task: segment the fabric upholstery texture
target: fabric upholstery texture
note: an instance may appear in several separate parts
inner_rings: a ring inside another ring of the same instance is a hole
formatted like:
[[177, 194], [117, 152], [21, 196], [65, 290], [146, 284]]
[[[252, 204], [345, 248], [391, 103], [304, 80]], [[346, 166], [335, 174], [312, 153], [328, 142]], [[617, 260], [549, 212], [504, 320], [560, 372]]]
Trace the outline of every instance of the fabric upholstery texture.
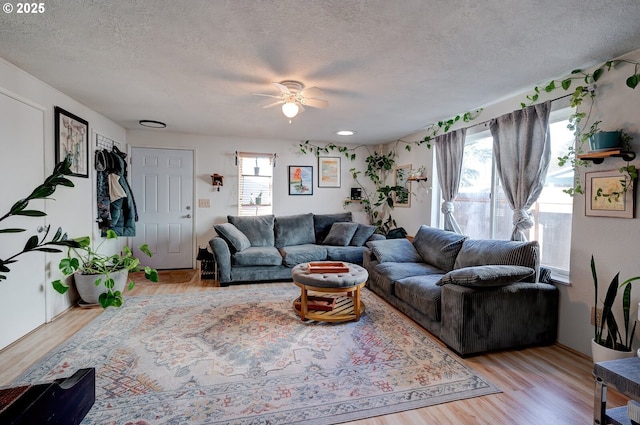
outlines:
[[322, 247], [326, 249], [326, 260], [331, 261], [344, 261], [352, 263], [361, 264], [363, 258], [363, 254], [365, 247], [358, 247], [348, 246], [346, 247], [338, 246], [325, 245]]
[[280, 248], [287, 246], [310, 244], [315, 244], [316, 242], [314, 230], [313, 213], [279, 217], [275, 217], [275, 247]]
[[274, 229], [275, 215], [263, 215], [261, 216], [253, 216], [249, 217], [241, 216], [228, 216], [227, 218], [229, 223], [233, 224], [243, 233], [244, 233], [251, 243], [251, 247], [274, 247], [275, 240], [274, 233]]
[[282, 257], [279, 252], [275, 247], [251, 247], [233, 254], [233, 264], [243, 266], [257, 266], [282, 265]]
[[280, 253], [283, 258], [283, 263], [285, 266], [292, 267], [298, 264], [316, 261], [323, 261], [327, 259], [327, 250], [324, 246], [311, 244], [307, 244], [303, 245], [298, 245], [288, 246], [280, 248]]
[[215, 224], [214, 227], [215, 231], [226, 241], [233, 247], [236, 252], [241, 251], [251, 246], [251, 243], [244, 233], [243, 233], [234, 225], [230, 223]]
[[402, 238], [404, 239], [395, 239], [379, 240], [367, 242], [367, 247], [369, 247], [379, 262], [383, 263], [386, 262], [422, 262], [422, 259], [411, 242], [409, 240]]
[[356, 231], [349, 244], [351, 246], [363, 246], [370, 237], [374, 234], [376, 230], [376, 226], [363, 224], [359, 223]]
[[398, 298], [411, 305], [420, 306], [421, 311], [431, 320], [440, 320], [440, 309], [442, 288], [437, 285], [440, 275], [416, 275], [397, 280], [394, 286], [394, 293]]
[[535, 270], [529, 267], [506, 265], [487, 265], [481, 266], [467, 267], [453, 270], [444, 275], [436, 284], [440, 286], [447, 284], [456, 284], [471, 287], [488, 287], [503, 286], [517, 282], [535, 274]]
[[314, 228], [316, 243], [321, 243], [329, 232], [333, 223], [336, 222], [352, 222], [352, 212], [346, 212], [345, 213], [329, 214], [314, 214]]
[[336, 222], [333, 223], [329, 232], [322, 243], [325, 245], [342, 246], [348, 246], [358, 227], [358, 224], [353, 222]]
[[537, 241], [525, 242], [493, 240], [483, 239], [469, 239], [463, 243], [454, 265], [455, 269], [466, 267], [485, 265], [515, 265], [529, 267], [535, 270], [536, 274], [523, 280], [530, 282], [537, 282], [537, 272], [539, 267], [539, 245]]
[[414, 238], [413, 244], [424, 262], [431, 264], [445, 271], [449, 271], [453, 269], [456, 258], [463, 243], [468, 237], [464, 235], [427, 226], [422, 224]]

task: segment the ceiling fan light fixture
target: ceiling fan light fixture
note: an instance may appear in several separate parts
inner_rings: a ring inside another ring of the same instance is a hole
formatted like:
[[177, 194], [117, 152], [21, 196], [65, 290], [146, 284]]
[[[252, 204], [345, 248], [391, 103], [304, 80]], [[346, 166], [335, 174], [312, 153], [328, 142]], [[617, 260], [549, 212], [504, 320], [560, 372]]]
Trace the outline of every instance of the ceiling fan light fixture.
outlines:
[[340, 136], [351, 136], [356, 134], [356, 131], [352, 130], [338, 130], [340, 131], [336, 131], [336, 134]]
[[297, 104], [293, 102], [287, 102], [282, 105], [282, 111], [285, 116], [290, 119], [294, 117], [298, 114], [299, 110], [299, 108]]

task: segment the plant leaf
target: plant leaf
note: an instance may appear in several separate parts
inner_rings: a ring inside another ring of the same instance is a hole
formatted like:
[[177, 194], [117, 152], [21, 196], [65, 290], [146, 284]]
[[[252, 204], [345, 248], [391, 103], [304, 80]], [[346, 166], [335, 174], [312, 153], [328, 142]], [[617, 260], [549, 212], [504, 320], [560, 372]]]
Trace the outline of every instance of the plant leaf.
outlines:
[[12, 228], [9, 228], [5, 229], [0, 229], [0, 233], [18, 233], [26, 231], [24, 230], [26, 229]]
[[626, 85], [629, 87], [633, 89], [640, 83], [640, 75], [638, 74], [634, 74], [626, 80]]
[[41, 217], [46, 216], [46, 213], [36, 210], [22, 210], [14, 213], [14, 215], [28, 216], [31, 217]]
[[59, 279], [52, 282], [53, 289], [54, 288], [58, 293], [63, 294], [67, 292], [69, 288], [70, 287], [61, 280]]

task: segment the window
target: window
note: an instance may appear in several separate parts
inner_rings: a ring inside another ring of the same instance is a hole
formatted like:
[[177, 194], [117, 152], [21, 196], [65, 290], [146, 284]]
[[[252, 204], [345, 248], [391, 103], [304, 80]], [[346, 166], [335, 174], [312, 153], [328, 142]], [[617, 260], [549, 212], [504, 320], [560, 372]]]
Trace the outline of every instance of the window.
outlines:
[[249, 153], [240, 152], [238, 155], [238, 173], [239, 177], [238, 196], [238, 215], [242, 216], [263, 215], [272, 214], [273, 154]]
[[[513, 213], [506, 199], [496, 172], [492, 149], [493, 141], [489, 129], [473, 134], [468, 134], [465, 141], [464, 155], [459, 193], [455, 201], [455, 216], [463, 233], [473, 238], [510, 239], [513, 227], [512, 220]], [[567, 128], [570, 109], [563, 109], [553, 112], [550, 117], [551, 158], [544, 188], [539, 198], [530, 210], [535, 223], [527, 236], [529, 240], [537, 240], [541, 247], [541, 264], [549, 268], [557, 275], [568, 277], [570, 258], [571, 231], [573, 199], [562, 191], [573, 186], [573, 170], [569, 165], [558, 167], [557, 158], [563, 154], [573, 142], [573, 133]]]

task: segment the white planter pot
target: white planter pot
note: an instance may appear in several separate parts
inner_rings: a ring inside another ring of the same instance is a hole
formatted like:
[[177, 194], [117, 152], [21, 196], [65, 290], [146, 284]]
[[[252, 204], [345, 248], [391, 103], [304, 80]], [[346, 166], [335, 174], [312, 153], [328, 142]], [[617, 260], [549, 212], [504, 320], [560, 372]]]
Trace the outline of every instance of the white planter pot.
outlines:
[[635, 356], [635, 353], [632, 351], [627, 352], [614, 350], [603, 346], [596, 343], [594, 338], [591, 342], [592, 352], [592, 357], [594, 363], [605, 361], [615, 360], [633, 357]]
[[[106, 291], [104, 285], [105, 275], [87, 275], [76, 272], [74, 275], [74, 280], [76, 288], [83, 302], [91, 305], [99, 303], [99, 296]], [[128, 279], [128, 270], [122, 270], [120, 271], [111, 273], [110, 275], [115, 281], [114, 291], [124, 291], [124, 289]], [[100, 285], [96, 287], [95, 282], [99, 278], [103, 279]]]

